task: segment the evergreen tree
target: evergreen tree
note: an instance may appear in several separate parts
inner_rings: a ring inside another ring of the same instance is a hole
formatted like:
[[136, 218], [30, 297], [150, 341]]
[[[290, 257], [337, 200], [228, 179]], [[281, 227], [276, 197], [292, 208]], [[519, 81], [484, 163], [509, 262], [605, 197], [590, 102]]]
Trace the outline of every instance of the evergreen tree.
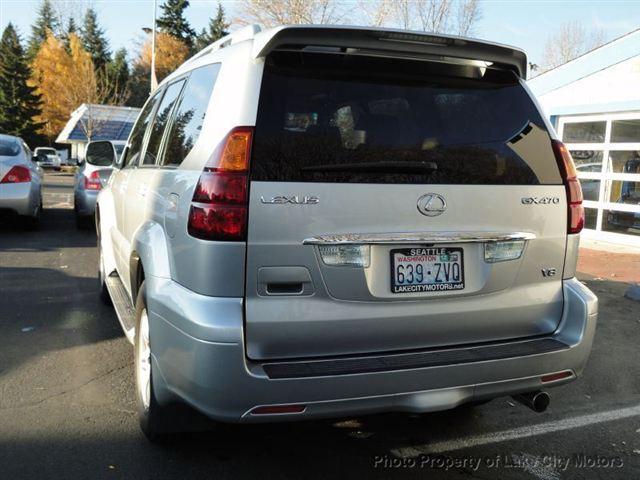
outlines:
[[52, 4], [50, 0], [43, 0], [43, 1], [38, 12], [38, 16], [34, 24], [31, 28], [32, 30], [31, 35], [28, 42], [27, 55], [29, 59], [33, 59], [37, 53], [41, 45], [46, 39], [47, 31], [57, 32], [59, 27], [59, 21], [54, 11]]
[[42, 126], [34, 121], [34, 117], [40, 114], [40, 98], [35, 92], [36, 88], [28, 85], [31, 73], [19, 36], [13, 25], [9, 23], [3, 33], [0, 42], [0, 132], [21, 137], [28, 143], [32, 145], [40, 139], [37, 130]]
[[107, 65], [107, 76], [110, 87], [114, 92], [122, 92], [126, 90], [128, 86], [130, 75], [129, 66], [127, 62], [127, 50], [123, 47], [116, 51], [112, 60]]
[[226, 20], [224, 8], [218, 2], [216, 16], [209, 20], [208, 28], [203, 30], [196, 40], [196, 50], [200, 50], [212, 43], [225, 36], [229, 33], [227, 30], [231, 24]]
[[78, 34], [78, 29], [74, 17], [69, 17], [69, 18], [67, 27], [62, 37], [62, 39], [68, 52], [70, 52], [69, 38], [71, 34]]
[[167, 33], [183, 41], [191, 51], [194, 46], [194, 41], [196, 34], [189, 24], [184, 15], [184, 11], [189, 5], [189, 0], [168, 0], [160, 7], [163, 11], [162, 15], [157, 21], [158, 28], [163, 32]]
[[104, 31], [99, 27], [97, 19], [97, 13], [93, 8], [89, 8], [86, 12], [82, 29], [81, 34], [82, 43], [84, 48], [91, 56], [96, 71], [102, 71], [107, 63], [110, 61], [110, 55], [108, 42], [104, 35]]

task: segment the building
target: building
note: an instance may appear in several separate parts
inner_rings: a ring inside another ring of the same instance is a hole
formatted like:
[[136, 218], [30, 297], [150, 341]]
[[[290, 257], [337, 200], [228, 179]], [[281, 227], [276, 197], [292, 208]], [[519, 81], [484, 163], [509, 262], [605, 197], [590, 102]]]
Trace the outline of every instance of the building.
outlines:
[[536, 96], [560, 137], [572, 153], [581, 181], [585, 199], [586, 223], [585, 236], [618, 243], [640, 245], [640, 28], [534, 78], [527, 83]]
[[56, 143], [71, 144], [70, 158], [82, 158], [84, 154], [84, 149], [89, 140], [126, 140], [140, 111], [140, 108], [89, 104], [83, 104], [71, 113], [69, 120], [57, 138]]

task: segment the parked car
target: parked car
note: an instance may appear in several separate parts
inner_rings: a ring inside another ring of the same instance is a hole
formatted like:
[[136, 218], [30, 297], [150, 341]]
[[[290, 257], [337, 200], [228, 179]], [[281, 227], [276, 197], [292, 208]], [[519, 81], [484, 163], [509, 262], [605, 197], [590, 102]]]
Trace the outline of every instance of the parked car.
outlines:
[[34, 151], [34, 158], [36, 162], [42, 168], [52, 168], [57, 171], [61, 171], [61, 160], [58, 153], [54, 148], [46, 147], [37, 147]]
[[0, 217], [9, 220], [17, 219], [25, 226], [29, 228], [37, 228], [42, 210], [42, 195], [41, 191], [42, 171], [39, 166], [32, 161], [32, 154], [29, 148], [21, 138], [0, 133]]
[[74, 210], [77, 228], [87, 228], [94, 225], [94, 219], [96, 200], [99, 192], [107, 183], [117, 159], [122, 152], [126, 142], [122, 141], [95, 141], [87, 144], [84, 161], [79, 163], [74, 180]]
[[167, 433], [172, 419], [171, 404], [184, 403], [222, 423], [298, 420], [392, 411], [420, 413], [440, 410], [511, 394], [538, 412], [546, 408], [550, 397], [542, 390], [571, 382], [581, 374], [590, 352], [597, 316], [597, 299], [575, 276], [579, 234], [584, 222], [581, 191], [571, 157], [541, 113], [523, 81], [528, 63], [525, 53], [512, 47], [439, 35], [371, 28], [312, 26], [289, 26], [263, 31], [253, 25], [228, 36], [194, 56], [165, 79], [143, 107], [114, 172], [98, 196], [99, 276], [103, 299], [112, 301], [127, 338], [134, 344], [137, 404], [142, 430], [152, 441]]

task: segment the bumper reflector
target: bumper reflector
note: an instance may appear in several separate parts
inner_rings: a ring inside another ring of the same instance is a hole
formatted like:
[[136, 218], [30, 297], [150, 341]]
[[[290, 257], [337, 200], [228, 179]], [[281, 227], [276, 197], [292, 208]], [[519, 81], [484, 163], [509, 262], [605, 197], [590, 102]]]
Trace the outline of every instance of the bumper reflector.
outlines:
[[515, 241], [493, 242], [484, 244], [484, 260], [488, 263], [495, 263], [505, 261], [518, 259], [522, 254], [525, 242], [522, 240]]
[[542, 383], [546, 383], [555, 381], [571, 377], [573, 375], [572, 371], [562, 371], [564, 372], [560, 372], [543, 376], [541, 377], [541, 381]]
[[251, 415], [277, 414], [289, 414], [302, 413], [306, 409], [306, 405], [277, 405], [273, 406], [267, 406], [257, 407], [251, 411]]
[[323, 263], [330, 266], [347, 266], [368, 268], [370, 264], [370, 245], [320, 245], [319, 250]]

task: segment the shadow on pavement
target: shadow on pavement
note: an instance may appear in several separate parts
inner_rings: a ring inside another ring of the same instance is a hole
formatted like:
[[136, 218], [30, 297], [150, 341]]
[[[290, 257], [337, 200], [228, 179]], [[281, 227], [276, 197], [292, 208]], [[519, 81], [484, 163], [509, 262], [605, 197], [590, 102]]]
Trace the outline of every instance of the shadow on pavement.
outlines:
[[9, 252], [52, 251], [62, 248], [89, 247], [95, 247], [97, 241], [94, 229], [77, 230], [73, 210], [61, 208], [45, 208], [42, 213], [40, 225], [37, 230], [28, 230], [23, 228], [16, 222], [7, 221], [0, 224], [0, 250]]
[[0, 301], [0, 377], [15, 367], [28, 362], [33, 357], [40, 357], [50, 352], [91, 344], [124, 336], [112, 307], [102, 303], [99, 298], [98, 281], [92, 278], [70, 276], [57, 269], [3, 267], [0, 271], [0, 290], [2, 294]]

